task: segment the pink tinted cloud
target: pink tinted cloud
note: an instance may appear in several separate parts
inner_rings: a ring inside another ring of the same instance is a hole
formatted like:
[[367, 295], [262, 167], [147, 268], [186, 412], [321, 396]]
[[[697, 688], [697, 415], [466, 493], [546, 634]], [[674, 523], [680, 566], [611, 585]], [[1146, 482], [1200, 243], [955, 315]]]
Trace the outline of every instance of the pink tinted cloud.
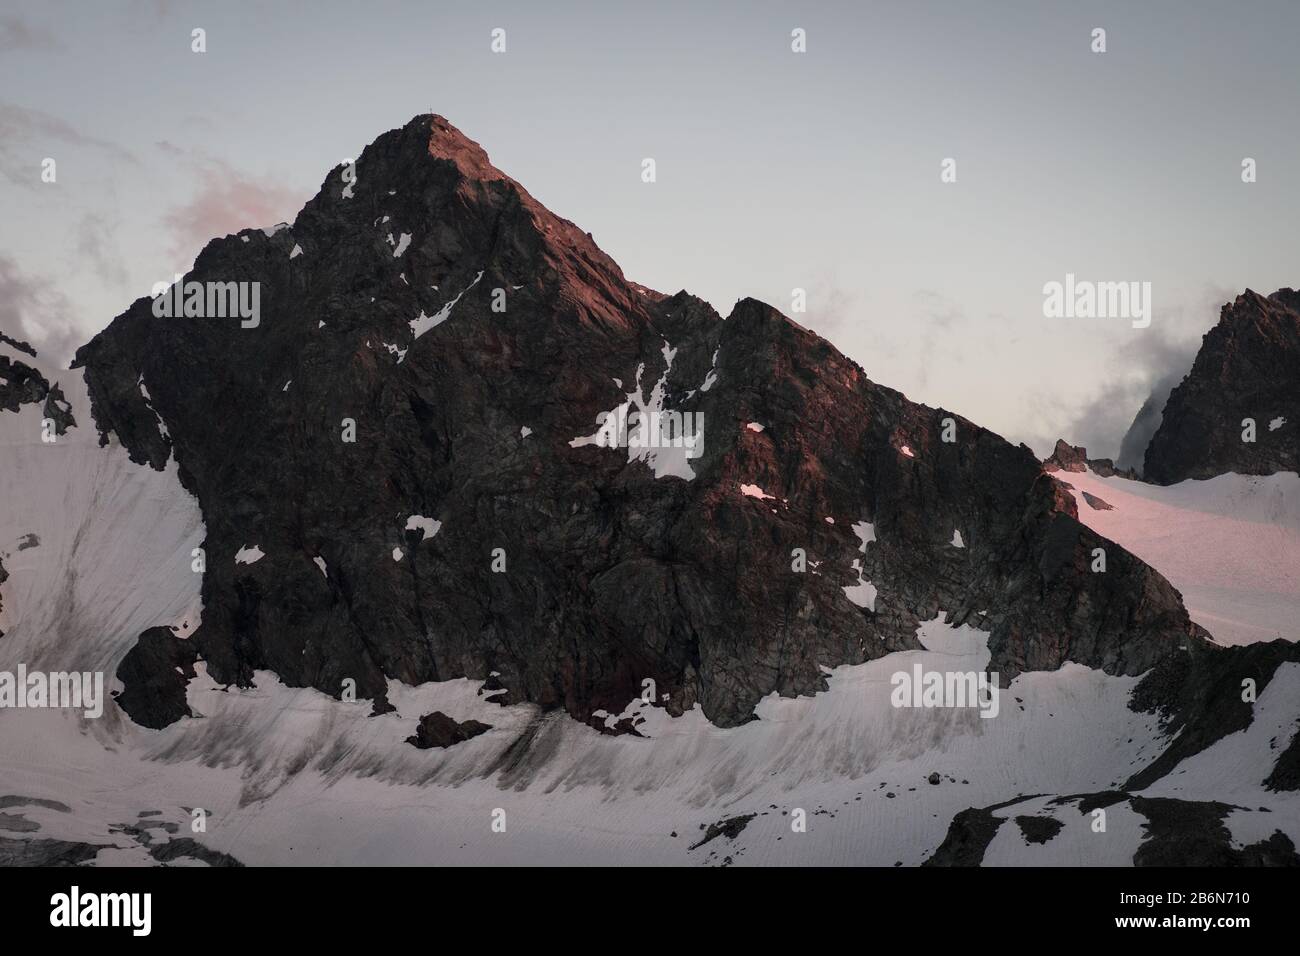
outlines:
[[205, 158], [196, 164], [197, 188], [190, 200], [164, 215], [164, 223], [173, 235], [173, 252], [183, 256], [194, 256], [212, 239], [226, 236], [247, 228], [266, 227], [284, 221], [292, 221], [310, 195], [302, 190], [267, 180], [260, 180], [234, 169], [220, 160]]

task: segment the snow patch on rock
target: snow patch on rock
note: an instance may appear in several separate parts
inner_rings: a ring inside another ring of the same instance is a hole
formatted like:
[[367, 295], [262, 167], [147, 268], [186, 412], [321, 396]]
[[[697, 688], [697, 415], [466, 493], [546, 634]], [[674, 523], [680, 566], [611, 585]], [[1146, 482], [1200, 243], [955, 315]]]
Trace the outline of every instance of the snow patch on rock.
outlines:
[[242, 564], [251, 565], [262, 559], [265, 555], [258, 545], [244, 546], [240, 548], [235, 557], [235, 564]]
[[418, 530], [422, 532], [421, 541], [427, 540], [435, 536], [441, 527], [441, 522], [429, 517], [417, 514], [411, 514], [406, 521], [405, 530], [410, 531]]
[[[864, 578], [864, 571], [860, 559], [855, 558], [851, 564], [851, 568], [858, 575], [856, 584], [843, 587], [846, 597], [854, 604], [874, 612], [878, 591], [872, 582]], [[859, 549], [864, 555], [868, 544], [876, 540], [873, 523], [861, 521], [852, 526], [861, 543]]]
[[480, 271], [472, 282], [452, 299], [445, 304], [432, 316], [426, 315], [422, 309], [420, 315], [409, 323], [414, 338], [418, 338], [431, 329], [441, 324], [449, 318], [454, 307], [464, 295], [480, 281], [484, 273]]
[[[661, 351], [665, 365], [664, 371], [647, 398], [644, 394], [642, 379], [645, 363], [638, 364], [635, 390], [626, 393], [626, 400], [611, 410], [598, 416], [598, 428], [592, 435], [575, 437], [569, 443], [570, 447], [596, 446], [611, 447], [619, 425], [626, 425], [626, 435], [617, 436], [624, 444], [614, 446], [625, 448], [629, 462], [642, 461], [651, 468], [656, 478], [673, 477], [691, 480], [696, 476], [689, 461], [702, 452], [703, 428], [683, 427], [690, 417], [690, 413], [681, 414], [665, 409], [666, 385], [677, 352], [665, 339]], [[681, 434], [669, 434], [675, 428], [682, 428]]]

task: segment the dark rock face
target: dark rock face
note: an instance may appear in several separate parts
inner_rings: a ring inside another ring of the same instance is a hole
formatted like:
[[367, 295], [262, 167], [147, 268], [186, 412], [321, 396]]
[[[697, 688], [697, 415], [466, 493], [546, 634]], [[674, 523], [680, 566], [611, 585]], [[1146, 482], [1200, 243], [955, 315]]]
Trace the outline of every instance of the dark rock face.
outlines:
[[178, 861], [196, 860], [212, 867], [233, 868], [240, 868], [245, 865], [233, 856], [207, 847], [192, 838], [184, 837], [172, 839], [166, 842], [153, 845], [149, 850], [151, 856], [160, 863], [167, 864]]
[[1008, 801], [982, 808], [969, 808], [956, 814], [950, 824], [944, 840], [931, 856], [921, 863], [922, 867], [976, 867], [981, 865], [986, 852], [1005, 820], [994, 812], [1033, 798], [1028, 796], [1018, 796]]
[[[1061, 796], [1052, 801], [1053, 805], [1074, 805], [1084, 818], [1095, 810], [1126, 802], [1132, 810], [1144, 817], [1142, 842], [1136, 847], [1131, 862], [1137, 866], [1300, 866], [1300, 858], [1291, 839], [1279, 830], [1264, 840], [1239, 848], [1233, 846], [1232, 833], [1223, 821], [1230, 812], [1242, 808], [1219, 802], [1193, 801], [1171, 798], [1155, 798], [1117, 791], [1096, 794]], [[943, 841], [922, 866], [980, 866], [988, 847], [1007, 819], [994, 813], [1033, 798], [1021, 797], [985, 808], [971, 808], [955, 814]], [[1028, 844], [1046, 844], [1062, 831], [1065, 824], [1052, 817], [1021, 815], [1014, 818]]]
[[1293, 791], [1300, 790], [1300, 724], [1298, 724], [1296, 730], [1278, 759], [1271, 774], [1263, 783], [1268, 789], [1276, 791]]
[[1054, 818], [1028, 815], [1015, 816], [1015, 821], [1027, 843], [1034, 844], [1044, 844], [1055, 838], [1064, 827], [1062, 823]]
[[[1267, 298], [1249, 290], [1222, 309], [1218, 324], [1206, 334], [1190, 373], [1172, 392], [1164, 406], [1162, 421], [1146, 450], [1144, 476], [1151, 481], [1166, 485], [1190, 478], [1208, 478], [1222, 473], [1269, 474], [1279, 471], [1300, 471], [1300, 327], [1300, 292], [1283, 288]], [[1243, 441], [1243, 420], [1253, 419], [1256, 426], [1255, 442]]]
[[[256, 229], [209, 243], [187, 281], [260, 283], [261, 321], [245, 329], [238, 318], [158, 318], [141, 298], [80, 352], [100, 433], [115, 432], [135, 460], [160, 469], [173, 454], [205, 517], [204, 619], [192, 640], [217, 681], [246, 685], [258, 667], [338, 697], [348, 679], [382, 711], [389, 677], [410, 683], [499, 674], [497, 702], [532, 701], [587, 721], [596, 709], [618, 714], [653, 679], [658, 702], [676, 714], [697, 704], [719, 725], [744, 723], [765, 694], [802, 695], [826, 689], [822, 668], [918, 647], [916, 625], [940, 613], [992, 630], [993, 665], [1005, 678], [1071, 661], [1137, 675], [1200, 636], [1172, 587], [1154, 570], [1077, 522], [1073, 503], [1029, 452], [947, 411], [921, 406], [876, 383], [826, 341], [752, 298], [739, 302], [726, 320], [685, 291], [668, 297], [629, 282], [589, 236], [543, 208], [441, 117], [421, 116], [366, 148], [350, 184], [336, 170], [292, 225], [269, 235]], [[702, 453], [660, 476], [633, 452], [577, 442], [638, 389], [637, 401], [704, 417]], [[877, 587], [874, 607], [859, 607], [844, 592], [860, 578]], [[153, 719], [180, 712], [169, 695], [142, 708]], [[876, 538], [864, 547], [852, 527], [870, 521]], [[256, 545], [265, 557], [236, 565], [239, 549]], [[1107, 572], [1089, 571], [1095, 548], [1106, 550]]]
[[436, 712], [422, 716], [416, 734], [407, 738], [407, 742], [420, 749], [446, 748], [477, 736], [491, 729], [491, 725], [472, 720], [458, 722], [444, 713]]
[[1149, 798], [1134, 795], [1130, 799], [1131, 807], [1147, 819], [1143, 826], [1146, 835], [1133, 860], [1135, 866], [1300, 866], [1300, 858], [1291, 840], [1279, 830], [1266, 839], [1239, 849], [1232, 846], [1232, 836], [1223, 819], [1236, 807], [1218, 802], [1200, 802], [1166, 798]]
[[104, 846], [46, 838], [12, 839], [0, 836], [0, 866], [11, 867], [35, 866], [40, 867], [64, 867], [84, 865], [95, 858]]
[[[1136, 685], [1130, 705], [1134, 710], [1158, 714], [1162, 719], [1162, 729], [1172, 742], [1153, 762], [1134, 775], [1124, 785], [1126, 790], [1143, 790], [1185, 760], [1228, 735], [1246, 729], [1254, 719], [1254, 704], [1242, 698], [1246, 679], [1253, 680], [1256, 698], [1266, 689], [1282, 662], [1300, 662], [1300, 644], [1285, 639], [1243, 646], [1221, 647], [1198, 642], [1189, 644], [1188, 653], [1173, 656], [1161, 662]], [[1270, 779], [1280, 773], [1285, 780], [1286, 767], [1284, 752]]]
[[125, 688], [114, 700], [136, 723], [158, 730], [191, 713], [185, 697], [188, 681], [196, 676], [194, 665], [197, 659], [197, 650], [192, 642], [178, 638], [167, 627], [154, 627], [142, 633], [134, 647], [126, 655], [115, 673]]
[[8, 356], [0, 355], [0, 408], [10, 411], [17, 411], [22, 404], [36, 403], [44, 400], [49, 388], [48, 382], [37, 370], [24, 363], [11, 360]]

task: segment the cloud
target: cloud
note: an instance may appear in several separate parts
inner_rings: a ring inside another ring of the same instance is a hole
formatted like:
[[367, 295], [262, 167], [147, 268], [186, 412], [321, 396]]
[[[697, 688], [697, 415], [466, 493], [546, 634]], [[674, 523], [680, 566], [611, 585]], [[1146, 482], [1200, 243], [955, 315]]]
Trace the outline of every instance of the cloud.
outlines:
[[0, 16], [0, 53], [27, 51], [49, 51], [59, 49], [60, 45], [52, 32], [42, 28], [30, 26], [20, 17], [13, 15]]
[[268, 180], [260, 180], [233, 167], [220, 159], [184, 150], [166, 141], [157, 143], [158, 148], [192, 167], [191, 173], [198, 186], [189, 200], [166, 214], [162, 220], [174, 237], [173, 253], [181, 258], [194, 256], [212, 239], [232, 234], [247, 228], [270, 226], [282, 221], [291, 221], [310, 197], [310, 192]]
[[1176, 363], [1171, 371], [1157, 380], [1122, 439], [1116, 463], [1119, 467], [1136, 469], [1140, 474], [1143, 469], [1146, 448], [1161, 422], [1164, 405], [1173, 389], [1180, 383], [1193, 364], [1196, 353], [1194, 349], [1190, 349], [1183, 361]]
[[[844, 331], [854, 320], [854, 316], [862, 311], [857, 296], [848, 292], [837, 283], [826, 277], [822, 277], [808, 288], [807, 312], [803, 315], [794, 317], [829, 340], [834, 341], [836, 336]], [[781, 307], [783, 312], [789, 312], [788, 300]]]
[[1124, 467], [1140, 466], [1145, 449], [1160, 420], [1160, 413], [1169, 394], [1191, 368], [1205, 331], [1217, 321], [1220, 306], [1235, 296], [1231, 289], [1207, 286], [1192, 309], [1170, 309], [1148, 328], [1130, 339], [1114, 363], [1120, 371], [1102, 384], [1095, 397], [1076, 413], [1064, 437], [1068, 442], [1088, 448], [1090, 457], [1111, 457]]
[[172, 0], [134, 0], [134, 6], [138, 9], [149, 12], [155, 20], [168, 17], [174, 12], [175, 6]]
[[124, 288], [127, 283], [127, 269], [118, 251], [119, 245], [116, 240], [116, 229], [108, 224], [103, 217], [92, 213], [84, 214], [79, 224], [76, 249], [79, 255], [90, 262], [96, 273], [104, 282]]
[[966, 324], [966, 314], [960, 305], [942, 293], [924, 288], [913, 293], [917, 318], [914, 322], [914, 330], [919, 331], [919, 339], [912, 348], [916, 363], [915, 382], [918, 389], [926, 389], [929, 385], [931, 371], [940, 359], [959, 360], [957, 340], [967, 344], [965, 337], [954, 334], [954, 326]]
[[[51, 114], [0, 101], [0, 165], [15, 184], [34, 188], [40, 186], [41, 160], [47, 156], [60, 160], [58, 146], [70, 147], [74, 150], [91, 150], [108, 159], [138, 165], [138, 159], [131, 151], [111, 142], [88, 135], [76, 127]], [[29, 171], [24, 175], [17, 173], [21, 168]]]
[[44, 358], [66, 367], [83, 338], [83, 333], [75, 327], [71, 319], [72, 310], [66, 297], [57, 289], [52, 281], [24, 273], [13, 259], [0, 253], [0, 328], [13, 338], [30, 342]]

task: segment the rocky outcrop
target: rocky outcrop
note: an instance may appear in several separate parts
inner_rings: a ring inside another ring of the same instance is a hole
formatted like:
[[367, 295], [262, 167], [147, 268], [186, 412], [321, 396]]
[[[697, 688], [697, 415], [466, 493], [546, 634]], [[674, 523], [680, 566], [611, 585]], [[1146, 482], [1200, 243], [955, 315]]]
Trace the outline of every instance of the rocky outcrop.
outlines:
[[33, 357], [37, 357], [37, 351], [28, 342], [11, 337], [0, 330], [0, 343], [6, 344]]
[[[51, 384], [39, 370], [31, 365], [0, 352], [0, 411], [17, 412], [23, 404], [40, 404], [44, 417], [53, 420], [55, 435], [61, 435], [76, 424], [71, 408], [58, 384]], [[0, 333], [0, 341], [13, 348], [36, 357], [36, 352], [27, 343], [18, 341]]]
[[[1164, 485], [1190, 478], [1209, 478], [1223, 473], [1270, 474], [1279, 471], [1300, 471], [1300, 325], [1300, 292], [1283, 288], [1266, 297], [1249, 290], [1222, 308], [1219, 323], [1206, 334], [1189, 375], [1169, 394], [1159, 426], [1145, 451], [1144, 478]], [[1245, 422], [1253, 422], [1253, 436]]]
[[0, 354], [0, 409], [16, 412], [22, 404], [34, 404], [44, 400], [49, 390], [49, 384], [38, 371], [25, 363], [12, 360], [6, 355]]
[[1130, 807], [1147, 819], [1143, 826], [1145, 837], [1133, 857], [1134, 866], [1187, 866], [1210, 867], [1267, 866], [1300, 866], [1300, 858], [1291, 839], [1280, 830], [1253, 844], [1235, 846], [1233, 835], [1224, 821], [1230, 812], [1241, 808], [1215, 801], [1192, 801], [1170, 798], [1151, 798], [1134, 795], [1130, 799]]
[[1018, 796], [1012, 799], [986, 807], [965, 809], [956, 814], [950, 824], [944, 840], [930, 857], [923, 861], [922, 867], [976, 867], [982, 864], [986, 852], [1005, 820], [995, 812], [1035, 797]]
[[115, 674], [125, 688], [114, 700], [137, 724], [157, 730], [191, 714], [186, 698], [187, 682], [195, 677], [196, 648], [191, 642], [177, 637], [167, 627], [154, 627], [142, 633], [136, 644], [123, 659]]
[[[695, 843], [689, 846], [688, 850], [695, 850], [721, 837], [730, 840], [735, 840], [756, 816], [756, 814], [748, 814], [727, 818], [708, 825], [702, 838]], [[700, 826], [704, 830], [704, 823]]]
[[[1231, 812], [1245, 808], [1219, 802], [1147, 797], [1120, 791], [1096, 794], [1060, 796], [1051, 801], [1052, 806], [1062, 806], [1084, 818], [1097, 809], [1123, 804], [1144, 819], [1142, 840], [1133, 849], [1131, 861], [1134, 866], [1233, 866], [1300, 866], [1300, 856], [1290, 838], [1280, 830], [1252, 844], [1237, 846], [1225, 820]], [[982, 865], [987, 848], [1012, 816], [997, 813], [1034, 798], [1018, 797], [989, 807], [964, 809], [953, 817], [944, 839], [922, 866], [972, 867]], [[1014, 817], [1026, 845], [1050, 843], [1066, 825], [1054, 817], [1018, 815]]]
[[[186, 283], [257, 283], [261, 316], [162, 318], [141, 298], [79, 352], [100, 433], [115, 433], [136, 461], [161, 469], [171, 456], [202, 508], [207, 533], [203, 623], [190, 640], [218, 682], [247, 685], [258, 668], [339, 697], [347, 680], [383, 711], [390, 677], [408, 683], [496, 675], [499, 702], [530, 701], [589, 721], [596, 710], [618, 714], [653, 681], [657, 704], [676, 714], [697, 704], [718, 725], [745, 723], [765, 694], [806, 695], [826, 688], [824, 668], [918, 647], [917, 624], [941, 614], [991, 630], [992, 667], [1012, 675], [1073, 662], [1136, 675], [1202, 637], [1161, 575], [1078, 522], [1071, 501], [1029, 452], [949, 411], [922, 406], [879, 384], [826, 341], [753, 298], [740, 301], [726, 320], [685, 291], [669, 297], [629, 281], [586, 233], [546, 210], [443, 118], [423, 116], [375, 141], [357, 161], [355, 180], [336, 169], [291, 226], [214, 239], [201, 253]], [[601, 415], [628, 409], [680, 413], [704, 433], [697, 449], [601, 447]], [[170, 682], [137, 707], [150, 721], [180, 715]], [[170, 656], [142, 652], [137, 661], [171, 667]], [[1098, 548], [1108, 555], [1105, 574], [1090, 570]]]
[[1136, 480], [1139, 476], [1132, 470], [1117, 468], [1112, 460], [1107, 458], [1091, 459], [1087, 457], [1086, 448], [1070, 445], [1063, 439], [1058, 439], [1052, 455], [1043, 461], [1044, 470], [1050, 472], [1060, 471], [1081, 473], [1088, 469], [1103, 477], [1122, 477]]
[[1046, 844], [1055, 838], [1065, 826], [1055, 818], [1030, 815], [1021, 815], [1014, 818], [1027, 844]]
[[472, 720], [458, 722], [444, 713], [436, 711], [421, 717], [416, 734], [407, 738], [407, 742], [419, 749], [446, 748], [480, 735], [491, 729], [491, 725]]
[[76, 424], [69, 405], [59, 386], [50, 384], [39, 371], [23, 363], [11, 360], [6, 356], [0, 354], [0, 410], [17, 412], [22, 404], [40, 404], [45, 418], [52, 420], [54, 424], [54, 434], [61, 435]]

